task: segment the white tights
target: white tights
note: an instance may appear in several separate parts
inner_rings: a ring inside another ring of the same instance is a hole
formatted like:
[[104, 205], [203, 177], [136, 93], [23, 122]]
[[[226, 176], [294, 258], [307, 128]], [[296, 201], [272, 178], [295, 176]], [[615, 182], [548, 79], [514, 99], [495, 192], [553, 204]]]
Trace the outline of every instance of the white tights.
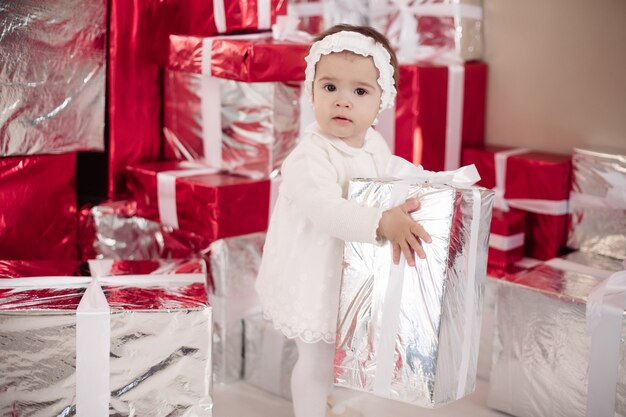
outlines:
[[334, 345], [321, 341], [314, 343], [306, 343], [297, 337], [296, 342], [298, 350], [298, 359], [292, 373], [291, 383], [292, 395], [295, 417], [326, 417], [326, 410], [327, 398], [331, 390], [333, 379]]

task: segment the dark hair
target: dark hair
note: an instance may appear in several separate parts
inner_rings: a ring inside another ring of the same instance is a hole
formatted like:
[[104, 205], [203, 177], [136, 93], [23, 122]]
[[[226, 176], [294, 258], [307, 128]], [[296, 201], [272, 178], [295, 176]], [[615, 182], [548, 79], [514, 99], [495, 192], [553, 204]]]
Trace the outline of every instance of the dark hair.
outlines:
[[397, 89], [399, 73], [397, 57], [394, 51], [391, 47], [387, 38], [373, 28], [366, 26], [357, 26], [346, 24], [338, 24], [317, 35], [314, 39], [314, 42], [319, 41], [330, 35], [343, 31], [347, 31], [356, 32], [373, 39], [384, 47], [389, 53], [391, 58], [390, 62], [394, 71], [393, 75], [394, 85]]

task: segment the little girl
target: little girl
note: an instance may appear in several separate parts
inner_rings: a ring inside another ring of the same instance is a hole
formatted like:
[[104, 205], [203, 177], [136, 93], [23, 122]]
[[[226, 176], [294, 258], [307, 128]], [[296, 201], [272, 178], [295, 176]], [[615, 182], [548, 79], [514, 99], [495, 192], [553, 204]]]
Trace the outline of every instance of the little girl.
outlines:
[[289, 338], [295, 338], [299, 356], [292, 375], [292, 397], [296, 417], [322, 417], [326, 415], [326, 402], [332, 383], [334, 348], [344, 241], [378, 243], [382, 238], [392, 242], [394, 262], [399, 263], [401, 251], [410, 265], [414, 265], [414, 252], [421, 258], [426, 257], [419, 241], [431, 242], [430, 236], [407, 214], [419, 208], [417, 200], [407, 200], [403, 205], [387, 210], [363, 206], [345, 199], [349, 180], [356, 177], [374, 178], [384, 175], [390, 152], [383, 138], [371, 127], [380, 111], [394, 105], [398, 72], [396, 56], [383, 36], [371, 28], [339, 25], [318, 36], [312, 45], [307, 59], [305, 87], [312, 97], [316, 122], [309, 126], [300, 143], [286, 159], [282, 168], [283, 179], [267, 235], [262, 262], [256, 286], [266, 317]]

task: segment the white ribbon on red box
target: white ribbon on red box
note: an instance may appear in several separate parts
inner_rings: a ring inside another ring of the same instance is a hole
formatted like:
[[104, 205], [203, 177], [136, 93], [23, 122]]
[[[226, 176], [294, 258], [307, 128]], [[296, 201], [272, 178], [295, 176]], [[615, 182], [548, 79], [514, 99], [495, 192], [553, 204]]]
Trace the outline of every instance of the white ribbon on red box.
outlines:
[[495, 186], [493, 189], [496, 194], [494, 203], [494, 207], [505, 211], [509, 211], [511, 207], [517, 209], [539, 214], [552, 215], [563, 215], [568, 213], [568, 200], [553, 200], [531, 199], [519, 199], [505, 198], [506, 175], [507, 169], [507, 161], [510, 156], [524, 154], [530, 151], [525, 148], [514, 148], [512, 149], [496, 152], [494, 156], [495, 160]]
[[[382, 307], [381, 322], [386, 324], [381, 330], [377, 352], [377, 361], [373, 391], [378, 395], [385, 397], [389, 397], [393, 377], [395, 344], [399, 324], [404, 271], [406, 264], [405, 258], [402, 254], [399, 264], [391, 264], [390, 269], [390, 275]], [[465, 166], [454, 171], [433, 172], [425, 170], [420, 166], [416, 166], [401, 158], [392, 155], [387, 170], [387, 175], [402, 180], [394, 182], [389, 204], [393, 207], [404, 203], [408, 195], [410, 185], [417, 183], [442, 184], [459, 187], [469, 187], [479, 181], [480, 177], [474, 165]], [[458, 372], [457, 397], [463, 396], [468, 378], [472, 330], [473, 322], [472, 308], [476, 301], [475, 285], [476, 273], [476, 259], [481, 208], [481, 200], [480, 191], [474, 187], [472, 199], [472, 218], [470, 226], [470, 237], [466, 292], [464, 303], [464, 311], [462, 353], [461, 363]], [[417, 262], [428, 262], [428, 259], [418, 259]]]
[[188, 285], [194, 283], [204, 283], [206, 279], [205, 274], [135, 275], [108, 276], [112, 262], [108, 260], [98, 261], [90, 260], [89, 264], [93, 277], [77, 277], [57, 276], [16, 278], [0, 280], [0, 288], [44, 288], [57, 287], [74, 288], [87, 287], [76, 310], [76, 416], [108, 417], [110, 397], [110, 374], [109, 370], [110, 352], [110, 308], [100, 284], [131, 286]]

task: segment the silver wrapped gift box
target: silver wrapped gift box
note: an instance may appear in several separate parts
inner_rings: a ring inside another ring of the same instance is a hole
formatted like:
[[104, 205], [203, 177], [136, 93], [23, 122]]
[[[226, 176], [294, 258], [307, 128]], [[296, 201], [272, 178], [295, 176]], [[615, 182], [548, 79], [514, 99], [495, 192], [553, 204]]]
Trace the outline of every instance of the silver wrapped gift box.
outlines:
[[270, 321], [264, 320], [262, 314], [252, 317], [247, 317], [244, 321], [245, 347], [245, 372], [244, 377], [245, 381], [265, 391], [287, 399], [291, 399], [291, 375], [298, 356], [297, 347], [295, 341], [286, 338], [279, 330], [275, 329]]
[[[551, 261], [497, 282], [493, 353], [488, 406], [519, 417], [537, 417], [552, 416], [556, 417], [595, 416], [594, 412], [587, 413], [587, 393], [591, 368], [590, 359], [592, 340], [587, 324], [586, 312], [588, 297], [602, 279], [621, 269], [620, 262], [606, 258], [602, 259], [584, 254], [576, 253], [565, 258]], [[622, 323], [618, 354], [618, 365], [613, 367], [617, 375], [617, 383], [615, 397], [615, 416], [626, 416], [626, 346], [625, 342], [626, 326]], [[603, 356], [610, 351], [607, 342], [601, 340]]]
[[[84, 276], [67, 276], [31, 277], [23, 272], [34, 262], [23, 261], [15, 266], [16, 277], [0, 279], [0, 339], [2, 343], [2, 360], [0, 364], [0, 415], [60, 416], [68, 415], [99, 416], [103, 415], [130, 416], [212, 416], [211, 381], [211, 310], [207, 303], [205, 288], [206, 268], [201, 260], [186, 261], [90, 261], [90, 273], [98, 277], [102, 299], [97, 294], [97, 285], [93, 278]], [[41, 272], [56, 265], [52, 261], [37, 267]], [[12, 266], [11, 261], [3, 261], [2, 270]], [[103, 311], [102, 300], [107, 309]]]
[[[256, 178], [266, 178], [279, 169], [284, 159], [296, 144], [300, 131], [300, 116], [301, 82], [245, 82], [211, 77], [207, 75], [168, 69], [165, 75], [165, 108], [164, 135], [177, 159], [196, 161], [234, 173]], [[211, 112], [221, 112], [221, 132], [217, 124], [211, 122]], [[211, 110], [209, 102], [215, 102], [215, 94], [219, 95], [219, 106]]]
[[494, 192], [483, 188], [438, 184], [438, 179], [427, 177], [421, 180], [352, 180], [347, 198], [367, 206], [393, 207], [408, 198], [418, 198], [422, 206], [410, 216], [432, 236], [433, 242], [425, 245], [426, 259], [418, 261], [413, 269], [402, 260], [399, 266], [392, 266], [390, 243], [379, 245], [346, 242], [340, 298], [335, 361], [335, 384], [426, 407], [436, 407], [453, 401], [473, 391], [475, 384], [484, 286], [486, 275], [487, 246]]
[[484, 53], [482, 28], [483, 20], [482, 0], [370, 0], [370, 25], [385, 35], [396, 52], [400, 63], [411, 64], [421, 61], [433, 61], [442, 63], [470, 61], [482, 59]]
[[242, 378], [243, 374], [244, 335], [243, 318], [259, 315], [261, 308], [256, 291], [254, 287], [260, 264], [265, 237], [265, 233], [256, 233], [241, 236], [223, 239], [213, 242], [208, 249], [209, 271], [209, 300], [213, 310], [214, 318], [213, 363], [214, 382], [219, 383], [231, 382]]
[[573, 172], [573, 180], [570, 201], [571, 214], [567, 245], [572, 248], [620, 259], [626, 259], [626, 149], [575, 148], [572, 156]]
[[35, 154], [63, 153], [90, 150], [104, 150], [105, 82], [105, 48], [107, 3], [101, 0], [53, 0], [43, 2], [21, 1], [5, 1], [0, 4], [0, 101], [0, 156]]

